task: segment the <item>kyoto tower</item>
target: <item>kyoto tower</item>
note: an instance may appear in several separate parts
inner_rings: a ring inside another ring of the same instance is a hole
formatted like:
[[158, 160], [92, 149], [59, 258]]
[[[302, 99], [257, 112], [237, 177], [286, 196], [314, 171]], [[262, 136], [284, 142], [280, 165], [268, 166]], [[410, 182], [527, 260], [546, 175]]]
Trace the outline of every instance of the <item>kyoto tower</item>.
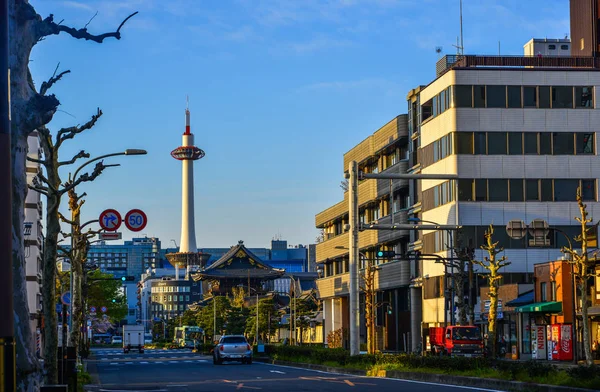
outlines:
[[194, 161], [201, 159], [205, 154], [203, 150], [194, 145], [194, 136], [191, 132], [190, 123], [190, 114], [189, 107], [186, 107], [185, 114], [185, 131], [182, 137], [182, 145], [171, 152], [172, 157], [182, 162], [182, 207], [181, 236], [179, 252], [167, 254], [166, 256], [168, 260], [176, 269], [176, 279], [179, 279], [179, 268], [186, 268], [186, 279], [188, 279], [190, 270], [194, 267], [202, 267], [208, 259], [211, 256], [197, 251], [195, 232], [194, 209], [194, 196], [193, 167]]

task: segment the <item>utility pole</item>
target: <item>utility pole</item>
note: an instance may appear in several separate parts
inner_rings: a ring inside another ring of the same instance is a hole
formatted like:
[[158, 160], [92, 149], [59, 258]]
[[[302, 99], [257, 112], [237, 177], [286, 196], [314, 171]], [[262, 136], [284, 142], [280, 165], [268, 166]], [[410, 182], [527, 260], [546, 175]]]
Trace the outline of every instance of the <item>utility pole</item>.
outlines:
[[356, 161], [349, 162], [349, 222], [350, 226], [349, 239], [349, 295], [350, 317], [349, 333], [350, 335], [350, 355], [354, 356], [360, 354], [360, 346], [359, 295], [359, 283], [358, 268], [359, 250], [358, 246], [359, 220], [358, 191], [358, 165]]
[[14, 335], [12, 260], [12, 195], [11, 166], [10, 89], [9, 51], [8, 0], [0, 0], [0, 124], [0, 214], [3, 218], [0, 222], [0, 299], [0, 354], [0, 391], [16, 391], [16, 359]]
[[359, 259], [359, 231], [370, 229], [375, 230], [455, 230], [461, 227], [456, 225], [421, 225], [399, 224], [377, 224], [359, 225], [358, 181], [368, 179], [405, 179], [409, 180], [420, 179], [445, 180], [458, 180], [458, 174], [419, 174], [397, 173], [367, 173], [359, 172], [357, 161], [350, 161], [348, 171], [345, 176], [349, 181], [349, 311], [350, 356], [360, 355], [360, 346], [359, 295], [359, 280], [357, 264]]
[[215, 297], [213, 293], [213, 311], [214, 315], [213, 320], [213, 341], [215, 340], [216, 336], [216, 295]]

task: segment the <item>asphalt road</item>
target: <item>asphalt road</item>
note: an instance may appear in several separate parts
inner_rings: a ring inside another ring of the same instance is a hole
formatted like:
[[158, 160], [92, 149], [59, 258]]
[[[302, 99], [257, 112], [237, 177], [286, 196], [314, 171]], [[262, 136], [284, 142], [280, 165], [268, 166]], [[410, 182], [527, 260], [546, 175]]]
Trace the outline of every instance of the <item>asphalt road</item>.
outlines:
[[114, 349], [97, 349], [88, 364], [88, 370], [96, 374], [99, 384], [86, 386], [86, 390], [97, 392], [140, 391], [180, 392], [213, 391], [278, 391], [293, 392], [298, 391], [325, 392], [336, 391], [419, 392], [430, 391], [459, 392], [485, 390], [480, 389], [380, 378], [370, 378], [322, 372], [255, 362], [251, 365], [244, 365], [237, 363], [226, 363], [222, 365], [213, 365], [211, 357], [193, 353], [189, 351], [169, 350], [148, 350], [143, 354], [134, 353], [126, 354]]

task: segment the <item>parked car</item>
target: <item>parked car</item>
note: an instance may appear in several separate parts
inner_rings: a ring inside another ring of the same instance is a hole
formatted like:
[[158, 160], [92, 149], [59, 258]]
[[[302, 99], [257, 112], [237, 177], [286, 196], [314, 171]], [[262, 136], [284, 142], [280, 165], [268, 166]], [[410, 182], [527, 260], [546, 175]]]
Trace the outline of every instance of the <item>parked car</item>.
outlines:
[[218, 343], [213, 350], [213, 363], [219, 365], [223, 363], [223, 361], [238, 361], [242, 363], [251, 364], [252, 362], [252, 348], [243, 335], [226, 335], [221, 337]]
[[122, 344], [123, 342], [122, 336], [113, 336], [111, 340], [111, 343], [114, 344]]

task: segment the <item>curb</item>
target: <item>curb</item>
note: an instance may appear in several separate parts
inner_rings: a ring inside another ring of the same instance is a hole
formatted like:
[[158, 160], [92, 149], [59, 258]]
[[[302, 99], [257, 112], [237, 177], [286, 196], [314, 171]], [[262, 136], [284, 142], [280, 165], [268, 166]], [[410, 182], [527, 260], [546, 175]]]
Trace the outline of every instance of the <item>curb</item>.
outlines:
[[335, 373], [359, 376], [386, 378], [435, 383], [445, 385], [450, 385], [512, 391], [557, 392], [577, 391], [582, 392], [590, 392], [595, 391], [590, 389], [577, 388], [539, 384], [517, 381], [512, 381], [496, 379], [486, 379], [474, 377], [458, 376], [439, 374], [413, 372], [391, 371], [379, 370], [375, 376], [364, 370], [357, 370], [333, 367], [321, 365], [275, 360], [268, 358], [254, 358], [255, 361], [271, 364]]

